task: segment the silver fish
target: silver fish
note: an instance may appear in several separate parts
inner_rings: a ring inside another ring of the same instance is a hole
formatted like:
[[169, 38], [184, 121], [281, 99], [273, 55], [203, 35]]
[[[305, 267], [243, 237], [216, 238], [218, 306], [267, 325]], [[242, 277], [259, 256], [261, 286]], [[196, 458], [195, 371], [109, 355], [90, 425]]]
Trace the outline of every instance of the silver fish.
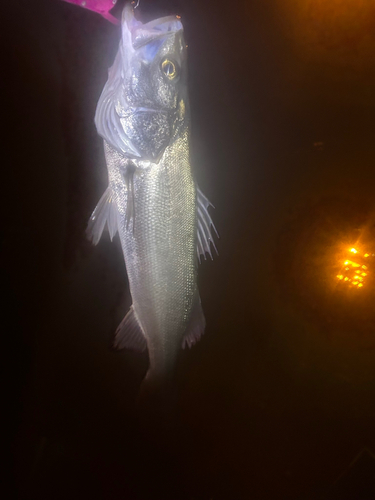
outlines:
[[118, 230], [123, 250], [133, 304], [116, 331], [114, 347], [141, 350], [149, 349], [149, 368], [145, 381], [164, 381], [173, 370], [180, 346], [192, 346], [204, 332], [205, 322], [197, 285], [197, 266], [201, 255], [211, 254], [210, 245], [215, 248], [211, 230], [214, 226], [208, 211], [210, 203], [197, 187], [192, 174], [189, 156], [189, 107], [187, 89], [186, 45], [184, 41], [182, 24], [178, 17], [168, 16], [143, 24], [135, 19], [132, 7], [128, 3], [122, 13], [122, 35], [118, 52], [97, 106], [95, 121], [98, 133], [103, 137], [109, 180], [109, 185], [90, 218], [88, 233], [94, 244], [98, 242], [107, 223], [111, 240]]

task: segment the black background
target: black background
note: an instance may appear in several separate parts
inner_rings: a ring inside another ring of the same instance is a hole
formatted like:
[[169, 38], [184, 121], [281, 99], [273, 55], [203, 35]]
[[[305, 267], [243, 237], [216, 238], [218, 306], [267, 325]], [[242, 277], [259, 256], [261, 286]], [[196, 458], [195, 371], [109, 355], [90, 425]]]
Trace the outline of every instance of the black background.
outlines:
[[[336, 483], [362, 449], [375, 450], [375, 342], [372, 274], [363, 290], [337, 290], [335, 278], [341, 250], [357, 243], [375, 251], [373, 232], [375, 188], [375, 5], [365, 0], [273, 0], [253, 1], [141, 0], [139, 11], [145, 21], [164, 14], [181, 14], [189, 53], [189, 88], [192, 119], [192, 157], [198, 184], [216, 207], [213, 216], [220, 233], [219, 257], [200, 265], [200, 290], [208, 328], [199, 345], [181, 354], [176, 381], [178, 392], [174, 414], [168, 425], [148, 431], [138, 426], [133, 407], [147, 364], [147, 356], [126, 352], [114, 353], [109, 347], [113, 332], [131, 303], [119, 240], [111, 244], [107, 233], [96, 248], [87, 243], [84, 232], [88, 218], [106, 186], [106, 170], [102, 147], [93, 122], [95, 108], [118, 46], [119, 29], [94, 13], [62, 2], [29, 0], [8, 3], [3, 18], [4, 91], [2, 97], [4, 131], [1, 242], [1, 264], [3, 279], [3, 358], [7, 365], [5, 378], [12, 404], [5, 407], [10, 423], [3, 431], [12, 438], [12, 449], [7, 461], [13, 496], [24, 499], [300, 499], [333, 498]], [[369, 474], [361, 480], [363, 490], [346, 488], [339, 498], [375, 499]]]

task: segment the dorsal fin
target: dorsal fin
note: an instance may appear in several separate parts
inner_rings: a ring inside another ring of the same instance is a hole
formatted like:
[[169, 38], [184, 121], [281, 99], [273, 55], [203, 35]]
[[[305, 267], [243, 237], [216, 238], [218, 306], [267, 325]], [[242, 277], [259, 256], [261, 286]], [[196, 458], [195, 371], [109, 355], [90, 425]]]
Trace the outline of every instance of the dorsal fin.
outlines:
[[197, 187], [197, 210], [198, 214], [197, 228], [198, 232], [197, 237], [197, 250], [199, 262], [200, 262], [200, 256], [203, 256], [206, 260], [206, 253], [208, 253], [213, 260], [211, 249], [211, 243], [217, 254], [218, 252], [214, 242], [213, 235], [211, 230], [211, 226], [213, 228], [218, 238], [219, 237], [218, 233], [214, 225], [208, 210], [210, 206], [214, 207], [202, 192]]

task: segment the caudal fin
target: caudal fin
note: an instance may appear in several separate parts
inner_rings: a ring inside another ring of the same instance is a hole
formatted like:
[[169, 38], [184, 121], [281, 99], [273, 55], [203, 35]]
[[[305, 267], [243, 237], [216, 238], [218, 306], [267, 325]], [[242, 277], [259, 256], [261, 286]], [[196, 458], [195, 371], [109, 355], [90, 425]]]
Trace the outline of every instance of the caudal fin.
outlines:
[[159, 421], [166, 423], [171, 421], [174, 417], [176, 409], [176, 391], [175, 382], [170, 374], [157, 374], [149, 369], [141, 385], [136, 404], [138, 413], [142, 420], [149, 420], [155, 423]]

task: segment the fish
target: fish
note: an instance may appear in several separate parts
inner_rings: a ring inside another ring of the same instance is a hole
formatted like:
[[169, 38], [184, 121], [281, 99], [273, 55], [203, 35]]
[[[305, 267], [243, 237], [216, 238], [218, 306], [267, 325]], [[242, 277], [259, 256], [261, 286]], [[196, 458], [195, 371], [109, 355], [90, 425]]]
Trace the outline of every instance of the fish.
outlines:
[[108, 12], [117, 4], [117, 0], [62, 0], [68, 3], [74, 4], [97, 13], [107, 20], [114, 24], [118, 25], [120, 21]]
[[206, 324], [197, 284], [198, 263], [216, 250], [213, 234], [216, 230], [208, 210], [211, 204], [197, 186], [193, 174], [190, 159], [190, 116], [187, 83], [187, 57], [182, 24], [179, 16], [168, 16], [143, 23], [135, 18], [131, 4], [126, 4], [122, 13], [119, 48], [97, 105], [95, 116], [96, 131], [104, 140], [104, 150], [108, 173], [108, 186], [91, 216], [87, 228], [88, 236], [94, 244], [98, 243], [107, 225], [111, 241], [117, 232], [120, 238], [132, 300], [132, 306], [118, 327], [114, 337], [114, 348], [120, 349], [126, 348], [142, 352], [148, 350], [149, 366], [143, 384], [150, 387], [162, 384], [173, 374], [180, 348], [194, 345], [202, 336]]

